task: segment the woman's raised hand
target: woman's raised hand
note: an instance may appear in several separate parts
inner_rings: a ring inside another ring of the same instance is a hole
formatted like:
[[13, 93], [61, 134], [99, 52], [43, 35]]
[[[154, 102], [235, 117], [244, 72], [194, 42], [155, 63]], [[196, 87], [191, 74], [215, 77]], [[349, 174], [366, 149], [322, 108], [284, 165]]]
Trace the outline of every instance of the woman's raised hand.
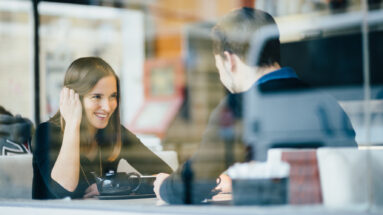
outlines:
[[65, 87], [61, 90], [60, 97], [60, 111], [61, 115], [64, 119], [67, 124], [78, 125], [80, 124], [82, 116], [82, 106], [80, 101], [79, 94], [77, 93], [72, 89], [70, 89], [66, 87]]

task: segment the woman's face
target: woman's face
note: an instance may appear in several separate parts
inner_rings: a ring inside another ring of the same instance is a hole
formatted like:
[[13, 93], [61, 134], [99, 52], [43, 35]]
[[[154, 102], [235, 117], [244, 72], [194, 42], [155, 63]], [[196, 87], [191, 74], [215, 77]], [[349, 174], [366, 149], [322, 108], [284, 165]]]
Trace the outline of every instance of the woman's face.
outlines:
[[117, 89], [116, 78], [113, 76], [106, 76], [99, 80], [91, 91], [84, 95], [83, 100], [83, 105], [85, 114], [90, 125], [97, 129], [101, 129], [105, 128], [108, 124], [110, 118], [117, 106]]

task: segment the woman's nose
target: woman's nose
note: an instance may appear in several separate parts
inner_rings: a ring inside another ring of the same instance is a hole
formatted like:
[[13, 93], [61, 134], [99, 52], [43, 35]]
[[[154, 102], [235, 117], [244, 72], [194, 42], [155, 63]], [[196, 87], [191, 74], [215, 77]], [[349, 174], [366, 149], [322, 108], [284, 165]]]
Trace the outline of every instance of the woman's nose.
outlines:
[[102, 104], [102, 108], [104, 111], [108, 111], [108, 113], [111, 109], [111, 105], [109, 99], [103, 99], [102, 103], [101, 106]]

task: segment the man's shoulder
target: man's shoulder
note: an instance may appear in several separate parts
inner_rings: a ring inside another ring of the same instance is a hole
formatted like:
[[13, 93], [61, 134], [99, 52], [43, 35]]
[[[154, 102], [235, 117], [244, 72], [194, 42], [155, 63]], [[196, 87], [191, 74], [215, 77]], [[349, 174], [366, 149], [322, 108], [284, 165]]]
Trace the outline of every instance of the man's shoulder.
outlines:
[[270, 92], [288, 91], [305, 90], [311, 90], [312, 88], [310, 85], [303, 81], [297, 78], [291, 77], [293, 78], [285, 78], [275, 79], [259, 84], [258, 88], [260, 91], [265, 93]]

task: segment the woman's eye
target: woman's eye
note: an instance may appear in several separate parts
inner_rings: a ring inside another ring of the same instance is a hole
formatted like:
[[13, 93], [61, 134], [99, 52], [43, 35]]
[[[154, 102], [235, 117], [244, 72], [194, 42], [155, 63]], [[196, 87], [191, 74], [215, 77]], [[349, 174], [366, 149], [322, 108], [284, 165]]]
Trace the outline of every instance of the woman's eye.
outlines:
[[115, 99], [116, 97], [117, 99], [117, 95], [115, 94], [110, 96], [112, 97], [111, 98]]
[[92, 99], [101, 99], [101, 96], [99, 95], [96, 95], [92, 96]]

